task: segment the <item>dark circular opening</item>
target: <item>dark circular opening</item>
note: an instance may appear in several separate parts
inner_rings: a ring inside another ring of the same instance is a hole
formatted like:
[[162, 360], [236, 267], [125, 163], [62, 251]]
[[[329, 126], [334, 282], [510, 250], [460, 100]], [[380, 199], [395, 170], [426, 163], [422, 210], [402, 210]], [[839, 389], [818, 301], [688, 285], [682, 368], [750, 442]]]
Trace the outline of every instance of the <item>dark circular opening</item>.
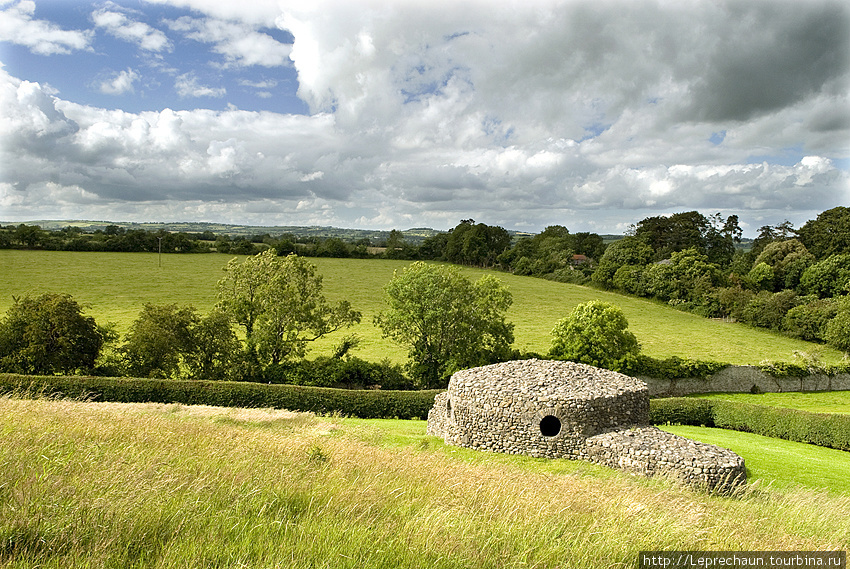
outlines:
[[556, 416], [548, 415], [541, 419], [540, 424], [540, 431], [543, 436], [550, 437], [554, 437], [560, 432], [561, 426], [561, 422]]

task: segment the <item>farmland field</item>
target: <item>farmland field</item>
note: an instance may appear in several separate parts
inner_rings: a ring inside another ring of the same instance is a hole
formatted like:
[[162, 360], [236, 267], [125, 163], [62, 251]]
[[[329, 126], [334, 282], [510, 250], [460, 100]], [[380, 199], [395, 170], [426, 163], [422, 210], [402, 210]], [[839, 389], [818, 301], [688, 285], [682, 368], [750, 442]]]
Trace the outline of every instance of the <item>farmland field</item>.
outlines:
[[794, 409], [815, 413], [833, 413], [850, 414], [850, 391], [822, 391], [818, 392], [795, 392], [754, 394], [746, 393], [723, 393], [698, 395], [700, 398], [736, 401], [751, 404]]
[[[168, 303], [191, 304], [204, 314], [215, 304], [215, 286], [231, 256], [217, 254], [163, 255], [160, 260], [157, 254], [131, 253], [94, 253], [0, 250], [0, 311], [4, 312], [13, 302], [12, 296], [45, 292], [65, 292], [89, 307], [88, 313], [100, 323], [115, 322], [120, 332], [125, 332], [145, 303], [164, 304]], [[791, 360], [795, 351], [817, 353], [825, 363], [839, 363], [842, 354], [827, 347], [791, 339], [775, 333], [702, 318], [650, 301], [584, 287], [495, 272], [513, 294], [514, 303], [507, 316], [515, 325], [516, 347], [522, 350], [544, 353], [549, 349], [551, 328], [577, 304], [595, 299], [611, 302], [622, 308], [645, 353], [657, 357], [681, 356], [737, 364], [756, 364], [763, 360]], [[396, 362], [406, 361], [404, 349], [382, 338], [380, 331], [372, 325], [372, 317], [384, 308], [382, 287], [390, 280], [394, 271], [408, 265], [409, 261], [310, 258], [324, 277], [326, 295], [332, 300], [346, 299], [363, 314], [362, 324], [318, 342], [313, 354], [326, 352], [345, 334], [356, 333], [365, 340], [355, 354], [365, 359], [377, 361], [387, 357]], [[486, 271], [463, 269], [471, 278], [477, 278]]]
[[735, 497], [718, 497], [682, 488], [665, 481], [635, 477], [588, 463], [492, 454], [445, 446], [437, 438], [425, 436], [423, 421], [357, 421], [270, 410], [88, 403], [0, 398], [0, 566], [17, 568], [112, 567], [311, 567], [370, 568], [635, 567], [641, 550], [846, 550], [850, 545], [850, 495], [793, 484], [797, 488], [756, 486]]

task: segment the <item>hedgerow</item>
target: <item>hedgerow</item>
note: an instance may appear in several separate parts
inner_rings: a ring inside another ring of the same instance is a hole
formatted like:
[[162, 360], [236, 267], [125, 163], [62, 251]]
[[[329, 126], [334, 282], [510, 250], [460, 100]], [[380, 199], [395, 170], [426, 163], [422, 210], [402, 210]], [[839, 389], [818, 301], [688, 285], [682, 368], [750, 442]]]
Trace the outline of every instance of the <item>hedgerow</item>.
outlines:
[[275, 385], [246, 382], [204, 381], [78, 376], [31, 376], [11, 374], [0, 374], [0, 393], [15, 393], [51, 397], [132, 403], [141, 402], [172, 403], [234, 407], [277, 408], [326, 414], [334, 413], [361, 418], [396, 418], [401, 419], [426, 418], [438, 391], [351, 390], [290, 385]]
[[843, 450], [850, 451], [850, 415], [813, 413], [800, 410], [779, 408], [728, 401], [693, 398], [669, 398], [650, 400], [650, 422], [657, 425], [670, 424], [691, 425], [722, 428]]

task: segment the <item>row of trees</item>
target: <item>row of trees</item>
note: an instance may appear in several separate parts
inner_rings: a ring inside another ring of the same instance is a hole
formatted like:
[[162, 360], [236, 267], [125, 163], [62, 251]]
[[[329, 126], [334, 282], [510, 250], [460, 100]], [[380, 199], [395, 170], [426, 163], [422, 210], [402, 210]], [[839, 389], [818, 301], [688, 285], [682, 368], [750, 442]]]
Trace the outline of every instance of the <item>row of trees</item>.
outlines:
[[[17, 299], [0, 324], [0, 371], [29, 374], [80, 373], [145, 377], [284, 381], [293, 374], [311, 382], [293, 363], [303, 363], [309, 343], [360, 322], [362, 316], [345, 300], [332, 305], [322, 294], [322, 277], [306, 259], [293, 255], [280, 257], [271, 249], [241, 261], [233, 258], [217, 286], [217, 305], [203, 317], [191, 306], [145, 304], [120, 344], [112, 326], [99, 326], [71, 296], [64, 294], [45, 294], [35, 298]], [[356, 338], [346, 337], [326, 364], [336, 373], [342, 366], [362, 379], [361, 384], [384, 382], [386, 388], [443, 387], [454, 370], [512, 358], [513, 325], [504, 320], [512, 295], [490, 274], [473, 283], [452, 267], [418, 262], [395, 274], [386, 287], [388, 308], [373, 321], [386, 336], [409, 348], [408, 381], [387, 362], [371, 366], [347, 354], [357, 343]]]
[[[712, 239], [698, 241], [695, 231], [690, 239], [682, 239], [687, 232], [658, 231], [659, 226], [675, 226], [672, 215], [666, 222], [653, 218], [639, 225], [634, 233], [608, 246], [592, 276], [594, 284], [631, 294], [657, 299], [705, 316], [729, 318], [756, 326], [774, 329], [802, 339], [825, 342], [843, 351], [850, 349], [850, 214], [849, 208], [840, 207], [824, 212], [797, 231], [788, 223], [763, 227], [750, 252], [738, 251], [731, 256], [711, 254], [724, 248], [711, 246]], [[726, 240], [735, 238], [734, 224], [727, 220], [718, 232]], [[661, 249], [653, 248], [652, 243], [661, 244]], [[677, 237], [660, 240], [664, 235]], [[666, 258], [662, 251], [672, 251]]]

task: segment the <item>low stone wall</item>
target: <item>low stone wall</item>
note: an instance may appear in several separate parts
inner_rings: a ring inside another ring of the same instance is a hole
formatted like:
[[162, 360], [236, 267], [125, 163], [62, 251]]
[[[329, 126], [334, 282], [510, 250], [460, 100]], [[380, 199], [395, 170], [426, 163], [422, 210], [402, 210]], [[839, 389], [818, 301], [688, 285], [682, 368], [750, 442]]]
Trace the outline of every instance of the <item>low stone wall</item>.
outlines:
[[802, 377], [777, 378], [753, 366], [730, 366], [706, 378], [687, 378], [667, 380], [649, 377], [639, 377], [647, 386], [650, 397], [669, 396], [680, 396], [696, 393], [727, 392], [758, 392], [825, 391], [850, 390], [850, 374], [837, 374], [833, 376], [818, 374]]
[[701, 487], [711, 491], [726, 491], [747, 480], [744, 459], [726, 449], [680, 437], [650, 426], [607, 432], [588, 438], [582, 458], [606, 466], [645, 476], [665, 475], [691, 486]]

